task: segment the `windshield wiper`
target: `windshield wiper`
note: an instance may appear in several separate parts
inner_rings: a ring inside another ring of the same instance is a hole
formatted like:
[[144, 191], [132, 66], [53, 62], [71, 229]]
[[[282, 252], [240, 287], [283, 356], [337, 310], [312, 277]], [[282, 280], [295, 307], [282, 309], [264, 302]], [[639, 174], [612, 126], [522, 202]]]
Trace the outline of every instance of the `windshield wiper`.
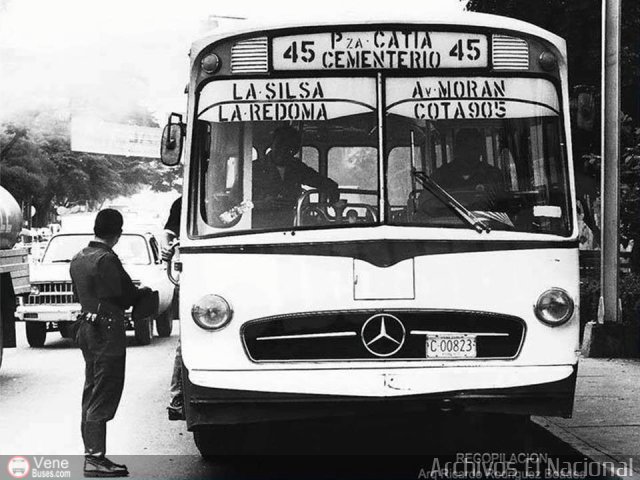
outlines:
[[479, 233], [485, 232], [490, 233], [491, 229], [469, 210], [460, 203], [450, 194], [429, 176], [424, 172], [412, 168], [411, 173], [413, 178], [418, 180], [423, 187], [427, 189], [439, 200], [444, 204], [454, 210], [459, 216]]
[[59, 259], [51, 261], [51, 263], [70, 263], [71, 261], [71, 259]]

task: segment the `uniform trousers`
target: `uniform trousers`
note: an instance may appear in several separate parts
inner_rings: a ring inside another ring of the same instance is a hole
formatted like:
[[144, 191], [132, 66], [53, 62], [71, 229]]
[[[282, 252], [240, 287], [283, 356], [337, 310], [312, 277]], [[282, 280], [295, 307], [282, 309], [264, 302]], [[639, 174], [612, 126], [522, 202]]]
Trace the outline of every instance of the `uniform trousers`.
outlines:
[[125, 376], [126, 342], [126, 333], [124, 319], [108, 317], [101, 317], [96, 323], [92, 324], [82, 320], [76, 339], [82, 351], [85, 362], [85, 381], [82, 398], [82, 408], [81, 431], [85, 449], [85, 455], [98, 456], [104, 456], [106, 452], [106, 423], [114, 417], [122, 395]]

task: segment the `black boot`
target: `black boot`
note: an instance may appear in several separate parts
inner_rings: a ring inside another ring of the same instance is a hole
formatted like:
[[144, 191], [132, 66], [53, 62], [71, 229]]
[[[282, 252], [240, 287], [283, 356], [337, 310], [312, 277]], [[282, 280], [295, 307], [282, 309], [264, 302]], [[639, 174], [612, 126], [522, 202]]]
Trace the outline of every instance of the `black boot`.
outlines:
[[128, 476], [129, 472], [126, 466], [115, 463], [103, 456], [96, 456], [89, 455], [85, 456], [84, 471], [84, 477], [121, 477]]

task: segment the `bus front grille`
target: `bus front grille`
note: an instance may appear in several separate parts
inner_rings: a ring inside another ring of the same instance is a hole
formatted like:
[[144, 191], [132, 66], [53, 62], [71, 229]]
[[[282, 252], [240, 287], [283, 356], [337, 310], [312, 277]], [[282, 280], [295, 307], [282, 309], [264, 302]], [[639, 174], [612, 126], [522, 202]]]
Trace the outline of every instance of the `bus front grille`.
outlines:
[[518, 355], [524, 338], [525, 322], [517, 317], [484, 312], [468, 311], [446, 311], [360, 310], [348, 311], [305, 313], [264, 318], [249, 322], [242, 327], [241, 334], [247, 356], [255, 362], [310, 361], [389, 361], [418, 360], [427, 361], [426, 342], [428, 338], [475, 338], [474, 359], [511, 359]]

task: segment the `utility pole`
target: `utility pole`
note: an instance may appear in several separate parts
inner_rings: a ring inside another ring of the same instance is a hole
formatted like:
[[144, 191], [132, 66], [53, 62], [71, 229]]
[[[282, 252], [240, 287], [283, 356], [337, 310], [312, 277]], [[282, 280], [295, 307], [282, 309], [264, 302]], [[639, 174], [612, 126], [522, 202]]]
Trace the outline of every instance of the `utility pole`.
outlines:
[[584, 355], [590, 357], [614, 357], [622, 351], [624, 334], [620, 320], [620, 306], [618, 294], [619, 258], [619, 172], [620, 146], [620, 14], [620, 0], [602, 0], [602, 71], [601, 182], [601, 271], [600, 280], [601, 290], [597, 320], [588, 322], [585, 327], [582, 349]]
[[602, 53], [602, 100], [601, 159], [601, 206], [602, 210], [601, 223], [602, 248], [601, 253], [601, 293], [598, 312], [598, 323], [617, 323], [619, 319], [618, 281], [619, 269], [619, 191], [620, 127], [620, 0], [603, 0], [602, 39], [603, 44]]

